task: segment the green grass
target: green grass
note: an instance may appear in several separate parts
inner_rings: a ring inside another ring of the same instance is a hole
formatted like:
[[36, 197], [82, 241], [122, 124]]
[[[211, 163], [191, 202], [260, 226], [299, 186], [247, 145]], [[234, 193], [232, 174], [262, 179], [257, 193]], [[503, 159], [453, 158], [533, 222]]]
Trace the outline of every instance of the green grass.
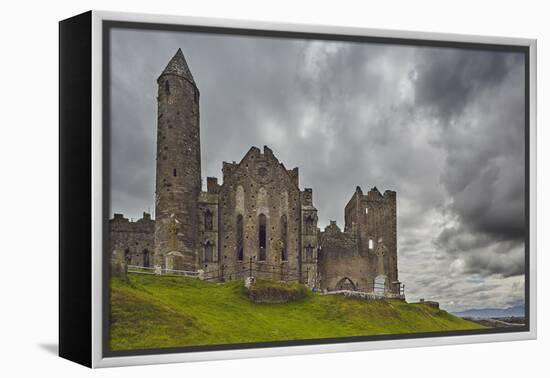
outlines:
[[[444, 311], [420, 304], [408, 304], [400, 300], [369, 301], [333, 296], [314, 295], [308, 292], [306, 298], [282, 304], [253, 303], [247, 296], [242, 281], [233, 281], [222, 284], [210, 283], [191, 278], [129, 274], [128, 281], [112, 278], [111, 283], [111, 350], [124, 350], [236, 343], [325, 338], [458, 330], [479, 329], [484, 327], [451, 315]], [[259, 281], [259, 285], [270, 285]]]

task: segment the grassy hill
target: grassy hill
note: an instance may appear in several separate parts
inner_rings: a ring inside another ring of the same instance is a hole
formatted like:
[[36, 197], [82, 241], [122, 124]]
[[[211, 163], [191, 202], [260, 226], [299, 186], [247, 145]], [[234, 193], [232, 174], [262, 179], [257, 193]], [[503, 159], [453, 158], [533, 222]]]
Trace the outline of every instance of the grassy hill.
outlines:
[[456, 317], [444, 311], [420, 304], [408, 304], [400, 300], [365, 301], [337, 296], [325, 296], [308, 293], [305, 299], [282, 304], [261, 304], [252, 302], [247, 296], [242, 281], [233, 281], [222, 284], [210, 283], [191, 278], [130, 274], [128, 280], [111, 279], [111, 350], [123, 350], [218, 344], [340, 337], [455, 330], [477, 329], [483, 326]]

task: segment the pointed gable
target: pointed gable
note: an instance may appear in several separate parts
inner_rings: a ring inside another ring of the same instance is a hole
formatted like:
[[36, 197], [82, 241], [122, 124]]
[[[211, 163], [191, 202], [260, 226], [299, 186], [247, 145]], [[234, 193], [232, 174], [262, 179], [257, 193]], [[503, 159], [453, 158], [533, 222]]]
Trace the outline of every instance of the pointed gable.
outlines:
[[224, 183], [231, 180], [232, 176], [248, 177], [258, 184], [263, 185], [271, 184], [275, 180], [282, 180], [293, 187], [298, 190], [298, 169], [290, 170], [290, 171], [285, 168], [284, 164], [280, 162], [269, 147], [265, 146], [263, 151], [256, 147], [251, 147], [239, 163], [232, 162], [232, 164], [224, 162], [223, 172], [224, 178]]

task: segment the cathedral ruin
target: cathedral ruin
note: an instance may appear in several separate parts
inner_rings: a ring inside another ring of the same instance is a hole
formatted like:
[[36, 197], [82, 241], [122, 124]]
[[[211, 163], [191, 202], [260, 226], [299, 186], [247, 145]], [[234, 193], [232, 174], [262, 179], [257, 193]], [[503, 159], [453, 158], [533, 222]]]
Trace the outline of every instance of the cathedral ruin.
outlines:
[[207, 177], [206, 190], [202, 192], [199, 105], [200, 93], [182, 52], [180, 48], [157, 79], [158, 89], [155, 219], [146, 213], [138, 221], [131, 221], [117, 213], [109, 222], [111, 253], [121, 252], [129, 265], [176, 271], [201, 272], [201, 278], [216, 281], [245, 278], [249, 276], [286, 281], [298, 281], [317, 289], [373, 292], [382, 287], [385, 293], [399, 294], [396, 236], [396, 192], [388, 190], [381, 194], [376, 187], [365, 193], [358, 186], [345, 207], [345, 223], [343, 231], [333, 221], [322, 231], [317, 226], [318, 219], [312, 188], [300, 189], [298, 168], [287, 169], [267, 146], [250, 148], [240, 162], [223, 163], [221, 184], [216, 178]]

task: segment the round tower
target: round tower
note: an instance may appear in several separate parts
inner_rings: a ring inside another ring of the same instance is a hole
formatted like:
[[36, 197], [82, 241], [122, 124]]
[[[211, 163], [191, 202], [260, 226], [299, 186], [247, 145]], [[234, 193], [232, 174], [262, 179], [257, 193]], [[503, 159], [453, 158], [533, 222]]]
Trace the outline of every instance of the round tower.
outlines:
[[175, 54], [157, 80], [158, 94], [156, 176], [155, 220], [155, 263], [171, 269], [186, 270], [196, 270], [198, 262], [197, 246], [198, 242], [198, 200], [201, 189], [200, 135], [199, 118], [199, 91], [180, 48]]

